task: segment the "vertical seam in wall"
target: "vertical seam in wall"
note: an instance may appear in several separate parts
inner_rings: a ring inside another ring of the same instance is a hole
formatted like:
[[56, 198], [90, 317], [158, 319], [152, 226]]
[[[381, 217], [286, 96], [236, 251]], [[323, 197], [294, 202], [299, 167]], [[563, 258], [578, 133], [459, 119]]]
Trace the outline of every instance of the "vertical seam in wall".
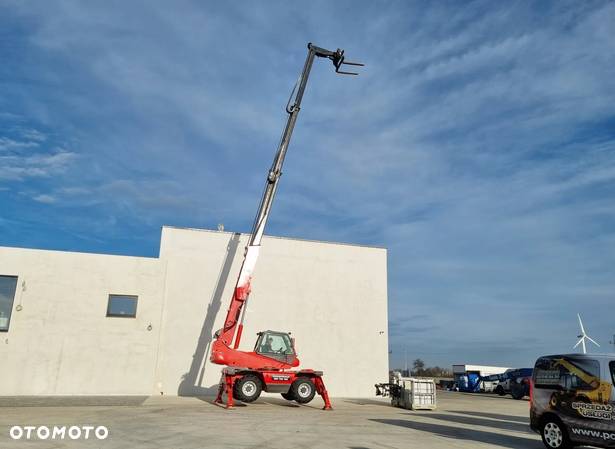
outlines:
[[[164, 261], [164, 269], [162, 291], [162, 297], [159, 321], [158, 343], [157, 345], [156, 358], [154, 368], [154, 383], [151, 387], [152, 389], [152, 393], [161, 393], [157, 387], [158, 382], [160, 382], [159, 376], [160, 372], [160, 364], [163, 357], [161, 357], [162, 346], [164, 327], [163, 321], [165, 317], [167, 297], [167, 287], [166, 289], [167, 281], [168, 259]], [[164, 384], [162, 387], [164, 391]]]

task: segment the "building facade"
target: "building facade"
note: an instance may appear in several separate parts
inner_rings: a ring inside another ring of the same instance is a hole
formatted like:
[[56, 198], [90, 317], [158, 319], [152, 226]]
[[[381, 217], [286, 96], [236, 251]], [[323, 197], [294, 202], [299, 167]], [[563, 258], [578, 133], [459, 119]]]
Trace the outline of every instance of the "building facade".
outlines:
[[[208, 362], [213, 333], [222, 326], [240, 266], [248, 235], [163, 226], [159, 258], [148, 258], [0, 247], [0, 396], [39, 395], [205, 395], [216, 392], [221, 367]], [[332, 243], [265, 237], [248, 304], [241, 349], [251, 351], [258, 331], [268, 329], [293, 332], [302, 367], [323, 370], [330, 395], [340, 397], [365, 397], [373, 395], [373, 384], [388, 376], [387, 279], [385, 249]]]

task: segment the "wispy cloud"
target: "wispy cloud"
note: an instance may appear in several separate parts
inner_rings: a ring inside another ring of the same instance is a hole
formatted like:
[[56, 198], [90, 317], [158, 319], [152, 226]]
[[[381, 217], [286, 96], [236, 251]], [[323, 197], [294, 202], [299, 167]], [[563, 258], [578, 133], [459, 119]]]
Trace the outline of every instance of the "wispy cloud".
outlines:
[[[54, 235], [50, 221], [77, 237], [65, 239], [70, 248], [156, 253], [157, 226], [163, 223], [211, 227], [223, 221], [228, 229], [247, 231], [284, 118], [283, 106], [304, 59], [306, 42], [345, 48], [348, 56], [368, 64], [359, 78], [336, 78], [326, 60], [316, 62], [289, 154], [269, 233], [380, 245], [389, 248], [389, 265], [392, 361], [399, 364], [403, 348], [441, 366], [454, 359], [525, 365], [540, 351], [566, 351], [574, 343], [576, 311], [582, 307], [598, 338], [605, 343], [614, 329], [602, 311], [612, 303], [615, 289], [615, 227], [615, 113], [615, 5], [610, 2], [505, 3], [469, 2], [463, 8], [431, 2], [313, 2], [301, 5], [280, 3], [205, 4], [187, 1], [170, 6], [162, 2], [101, 4], [60, 1], [24, 5], [16, 1], [1, 7], [0, 22], [17, 51], [0, 50], [11, 71], [0, 71], [0, 130], [0, 174], [0, 185], [11, 188], [20, 182], [33, 193], [22, 197], [2, 190], [3, 200], [18, 216], [36, 223], [32, 200], [54, 198], [45, 207], [54, 219], [31, 225], [28, 234]], [[543, 328], [538, 342], [524, 342], [519, 336], [534, 334]], [[140, 235], [141, 239], [125, 240], [124, 235]]]
[[25, 156], [18, 156], [14, 155], [8, 156], [0, 156], [0, 180], [7, 181], [22, 181], [31, 178], [49, 177], [64, 173], [76, 156], [75, 153], [62, 150], [58, 150], [54, 152], [46, 154], [32, 154]]
[[20, 150], [39, 146], [37, 142], [29, 141], [23, 141], [15, 140], [5, 137], [0, 137], [0, 152], [6, 152], [16, 150]]
[[41, 203], [48, 204], [52, 204], [56, 202], [56, 198], [54, 196], [47, 194], [39, 194], [32, 197], [33, 200]]

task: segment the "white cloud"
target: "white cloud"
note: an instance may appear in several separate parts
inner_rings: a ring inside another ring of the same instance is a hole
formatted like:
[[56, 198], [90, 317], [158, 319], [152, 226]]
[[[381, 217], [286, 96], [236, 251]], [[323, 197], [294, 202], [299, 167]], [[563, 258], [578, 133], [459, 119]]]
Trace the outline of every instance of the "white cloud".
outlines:
[[34, 201], [46, 204], [52, 204], [56, 202], [56, 198], [54, 196], [47, 194], [39, 194], [32, 197]]
[[0, 181], [23, 181], [29, 178], [35, 178], [48, 177], [64, 173], [76, 158], [76, 154], [65, 150], [61, 150], [57, 152], [45, 154], [36, 154], [25, 156], [18, 156], [14, 155], [8, 156], [0, 156]]
[[7, 137], [0, 137], [0, 152], [5, 152], [26, 149], [31, 148], [35, 148], [39, 145], [37, 142], [29, 141], [23, 141], [11, 139]]
[[47, 140], [47, 136], [43, 133], [38, 130], [31, 128], [21, 129], [21, 134], [23, 138], [32, 142], [43, 142]]

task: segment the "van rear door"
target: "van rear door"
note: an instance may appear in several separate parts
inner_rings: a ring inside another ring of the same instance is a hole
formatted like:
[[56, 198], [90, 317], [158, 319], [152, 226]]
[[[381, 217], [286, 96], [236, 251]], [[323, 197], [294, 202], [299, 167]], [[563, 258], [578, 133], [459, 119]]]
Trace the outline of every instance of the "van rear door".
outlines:
[[611, 373], [604, 375], [605, 363], [585, 355], [565, 356], [558, 362], [564, 369], [563, 388], [560, 410], [564, 413], [562, 417], [567, 427], [570, 438], [574, 441], [601, 447], [615, 447], [615, 423], [613, 387]]
[[610, 419], [609, 410], [612, 406], [611, 401], [613, 387], [609, 379], [606, 385], [602, 369], [605, 365], [590, 356], [580, 354], [541, 357], [536, 364], [534, 378], [535, 382], [534, 401], [539, 410], [540, 414], [547, 413], [556, 414], [566, 427], [570, 437], [573, 441], [602, 446], [606, 444], [615, 444], [615, 439], [610, 441], [610, 428], [615, 425], [615, 421]]

